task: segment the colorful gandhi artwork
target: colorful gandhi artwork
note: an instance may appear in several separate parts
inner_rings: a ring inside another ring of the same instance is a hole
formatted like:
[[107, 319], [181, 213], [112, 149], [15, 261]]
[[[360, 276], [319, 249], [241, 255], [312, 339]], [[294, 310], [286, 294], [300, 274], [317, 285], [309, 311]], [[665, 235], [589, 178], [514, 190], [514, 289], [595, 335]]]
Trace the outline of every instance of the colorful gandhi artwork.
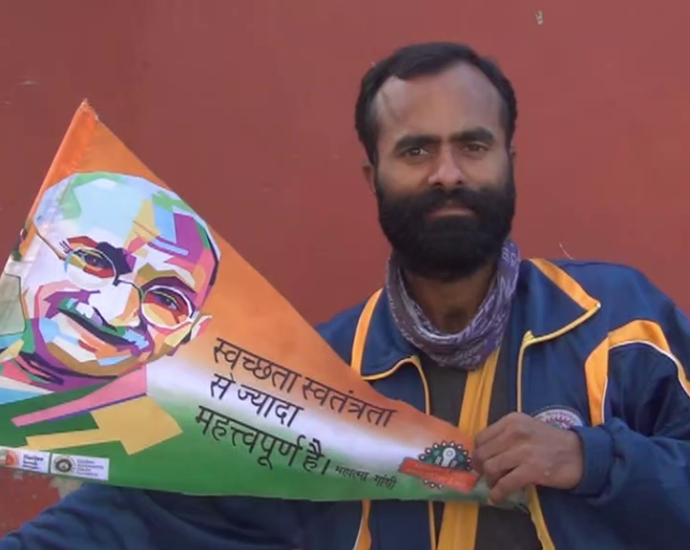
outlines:
[[[45, 190], [23, 230], [13, 259], [8, 262], [0, 286], [1, 318], [0, 351], [0, 405], [81, 388], [94, 388], [80, 398], [12, 418], [17, 427], [98, 411], [102, 418], [117, 413], [123, 404], [142, 400], [143, 407], [152, 408], [146, 397], [146, 364], [174, 353], [201, 332], [211, 319], [201, 311], [218, 275], [220, 252], [206, 223], [174, 193], [141, 177], [106, 172], [76, 173]], [[163, 431], [172, 436], [180, 432], [173, 419], [167, 417]], [[68, 433], [63, 441], [51, 434], [49, 446], [74, 444]], [[100, 436], [83, 433], [78, 443], [98, 442]], [[34, 448], [42, 447], [40, 435], [31, 441]]]
[[[432, 463], [436, 452], [452, 445], [460, 458], [471, 449], [471, 440], [454, 426], [424, 414], [409, 405], [386, 398], [361, 378], [368, 325], [381, 292], [374, 293], [361, 314], [351, 367], [296, 309], [195, 211], [152, 172], [101, 121], [86, 100], [78, 108], [43, 181], [0, 278], [0, 466], [117, 485], [200, 495], [233, 495], [324, 500], [477, 498], [477, 475], [460, 459], [446, 468]], [[243, 475], [227, 476], [228, 468]]]

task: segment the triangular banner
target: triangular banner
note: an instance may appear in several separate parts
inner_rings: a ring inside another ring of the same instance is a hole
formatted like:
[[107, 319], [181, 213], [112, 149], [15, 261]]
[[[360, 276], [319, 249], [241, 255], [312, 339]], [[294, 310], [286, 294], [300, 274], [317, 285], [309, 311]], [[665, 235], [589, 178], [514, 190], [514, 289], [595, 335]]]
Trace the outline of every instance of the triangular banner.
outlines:
[[80, 106], [35, 201], [1, 278], [0, 298], [0, 461], [7, 467], [110, 484], [204, 495], [247, 495], [316, 500], [378, 499], [479, 500], [487, 495], [470, 465], [471, 442], [452, 426], [377, 393], [348, 366], [278, 292], [197, 214], [184, 200], [168, 188], [106, 128], [86, 102]]

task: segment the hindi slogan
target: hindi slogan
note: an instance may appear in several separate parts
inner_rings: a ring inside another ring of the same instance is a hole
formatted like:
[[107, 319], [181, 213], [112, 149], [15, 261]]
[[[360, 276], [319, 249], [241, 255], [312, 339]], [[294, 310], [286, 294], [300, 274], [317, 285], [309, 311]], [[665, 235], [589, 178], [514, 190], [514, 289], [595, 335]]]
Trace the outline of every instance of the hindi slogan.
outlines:
[[335, 412], [354, 415], [359, 421], [365, 418], [366, 422], [386, 428], [396, 410], [379, 407], [353, 397], [351, 390], [346, 394], [319, 382], [309, 377], [304, 377], [299, 373], [251, 353], [224, 340], [218, 338], [218, 344], [214, 349], [214, 357], [217, 364], [221, 355], [232, 372], [240, 361], [243, 368], [253, 374], [256, 379], [261, 380], [271, 379], [272, 386], [276, 389], [291, 394], [297, 380], [304, 378], [302, 386], [302, 395], [305, 401], [315, 400], [321, 407], [325, 407], [327, 400], [329, 409]]
[[[306, 402], [313, 401], [321, 408], [328, 407], [335, 412], [354, 416], [358, 420], [381, 427], [386, 427], [396, 411], [375, 405], [354, 397], [351, 391], [344, 393], [288, 368], [258, 356], [218, 337], [217, 345], [212, 349], [216, 364], [222, 364], [229, 369], [226, 373], [214, 373], [209, 386], [210, 397], [222, 402], [232, 388], [237, 389], [232, 393], [236, 399], [250, 404], [256, 415], [276, 419], [283, 427], [290, 428], [305, 408], [287, 399], [282, 398], [247, 384], [238, 384], [233, 374], [238, 365], [259, 381], [269, 380], [274, 389], [289, 396], [300, 380], [302, 396]], [[288, 466], [292, 468], [299, 454], [304, 451], [302, 467], [307, 472], [325, 475], [331, 466], [331, 461], [323, 453], [320, 440], [299, 433], [295, 441], [276, 436], [204, 405], [199, 405], [196, 421], [202, 428], [202, 433], [218, 441], [229, 437], [233, 446], [244, 445], [250, 455], [258, 449], [257, 464], [273, 470], [272, 455], [277, 451], [286, 461]], [[336, 465], [335, 472], [341, 476], [366, 482], [370, 473]], [[397, 481], [395, 476], [374, 475], [372, 478], [377, 487], [394, 488]]]

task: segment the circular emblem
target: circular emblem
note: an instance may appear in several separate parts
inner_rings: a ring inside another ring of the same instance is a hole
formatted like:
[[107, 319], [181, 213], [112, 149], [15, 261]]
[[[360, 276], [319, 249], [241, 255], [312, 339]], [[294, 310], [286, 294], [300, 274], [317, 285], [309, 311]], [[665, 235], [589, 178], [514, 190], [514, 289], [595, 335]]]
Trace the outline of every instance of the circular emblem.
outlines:
[[[424, 453], [419, 455], [419, 460], [424, 463], [468, 472], [472, 470], [471, 461], [468, 451], [462, 445], [452, 442], [444, 442], [435, 444], [430, 448], [425, 449]], [[427, 486], [433, 489], [440, 489], [444, 486], [425, 480], [422, 482]]]
[[70, 458], [64, 457], [60, 457], [55, 459], [53, 466], [56, 471], [63, 474], [67, 474], [73, 471], [74, 467], [74, 462]]
[[548, 408], [536, 414], [535, 418], [543, 421], [553, 426], [566, 430], [573, 427], [579, 427], [584, 425], [583, 421], [577, 413], [569, 409], [559, 408]]
[[0, 450], [0, 465], [7, 467], [19, 467], [19, 460], [18, 455], [14, 452], [8, 449]]

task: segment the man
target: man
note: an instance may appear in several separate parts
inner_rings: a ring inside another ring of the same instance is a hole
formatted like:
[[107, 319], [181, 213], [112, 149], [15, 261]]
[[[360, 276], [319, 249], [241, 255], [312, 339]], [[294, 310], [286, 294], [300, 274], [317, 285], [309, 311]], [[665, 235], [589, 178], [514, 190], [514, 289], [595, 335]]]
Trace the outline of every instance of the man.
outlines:
[[509, 238], [515, 205], [513, 136], [518, 113], [512, 86], [495, 65], [461, 44], [433, 43], [405, 47], [372, 68], [363, 79], [356, 111], [357, 129], [369, 160], [364, 172], [378, 201], [381, 226], [393, 246], [385, 288], [365, 303], [339, 315], [320, 329], [324, 338], [380, 392], [454, 423], [477, 437], [472, 465], [487, 478], [494, 504], [522, 488], [530, 497], [529, 512], [468, 504], [384, 501], [317, 503], [238, 498], [204, 499], [99, 487], [84, 488], [1, 542], [0, 550], [47, 548], [161, 549], [195, 547], [210, 550], [367, 550], [424, 550], [574, 548], [687, 548], [690, 529], [690, 403], [687, 367], [690, 362], [690, 326], [685, 316], [640, 274], [622, 266], [573, 262], [521, 261], [517, 245]]
[[[181, 433], [176, 423], [160, 411], [155, 412], [147, 398], [145, 364], [173, 353], [205, 326], [210, 319], [200, 310], [213, 285], [220, 255], [205, 222], [173, 193], [140, 177], [98, 172], [74, 175], [45, 190], [20, 240], [16, 258], [9, 262], [1, 283], [5, 307], [0, 344], [0, 404], [23, 402], [17, 408], [32, 409], [13, 418], [14, 424], [21, 427], [97, 410], [97, 424], [110, 424], [123, 415], [146, 411], [161, 420], [155, 430], [160, 441]], [[96, 431], [55, 434], [43, 430], [43, 435], [26, 438], [35, 450], [74, 446], [103, 441]], [[41, 397], [55, 393], [80, 396], [46, 409]], [[82, 389], [94, 388], [84, 396]]]

